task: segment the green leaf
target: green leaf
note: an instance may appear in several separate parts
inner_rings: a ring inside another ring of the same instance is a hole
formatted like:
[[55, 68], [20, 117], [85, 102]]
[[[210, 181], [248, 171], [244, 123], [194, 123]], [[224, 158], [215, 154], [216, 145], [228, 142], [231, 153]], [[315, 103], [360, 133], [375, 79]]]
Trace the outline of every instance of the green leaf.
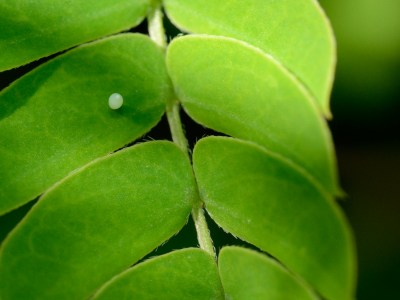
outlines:
[[224, 299], [223, 292], [216, 264], [213, 258], [203, 250], [193, 248], [175, 251], [165, 255], [148, 260], [138, 265], [114, 278], [103, 287], [95, 296], [92, 300], [120, 299], [118, 300], [139, 299], [147, 300], [154, 299], [176, 300], [187, 299], [212, 300]]
[[193, 162], [201, 198], [204, 202], [211, 217], [226, 230], [270, 253], [311, 284], [326, 298], [332, 300], [353, 300], [355, 281], [355, 251], [352, 237], [348, 224], [333, 199], [299, 168], [291, 162], [252, 143], [229, 138], [212, 137], [200, 140], [194, 149]]
[[[11, 210], [36, 197], [74, 170], [121, 147], [145, 133], [158, 123], [165, 109], [165, 101], [169, 97], [170, 85], [163, 55], [156, 45], [146, 36], [135, 34], [124, 34], [105, 39], [79, 47], [50, 61], [24, 76], [0, 93], [0, 183], [0, 214]], [[110, 109], [108, 99], [113, 92], [123, 95], [124, 102], [121, 108], [117, 110]]]
[[265, 299], [272, 300], [292, 299], [301, 300], [318, 300], [319, 298], [301, 281], [293, 275], [276, 261], [255, 251], [237, 247], [225, 247], [220, 251], [219, 258], [219, 270], [225, 293], [226, 299], [237, 300], [235, 299], [252, 300]]
[[133, 27], [140, 23], [143, 19], [149, 6], [149, 0], [95, 0], [75, 1], [53, 0], [26, 0], [22, 1], [10, 0], [3, 0], [0, 4], [0, 72], [9, 69], [14, 68], [73, 46]]
[[277, 60], [303, 82], [315, 97], [326, 116], [330, 116], [329, 101], [336, 61], [336, 48], [333, 33], [329, 22], [316, 0], [254, 0], [250, 1], [244, 0], [221, 0], [217, 1], [211, 0], [164, 0], [167, 13], [172, 22], [183, 30], [195, 33], [226, 36], [241, 40], [257, 47]]
[[127, 268], [169, 238], [184, 226], [197, 193], [191, 167], [184, 153], [173, 143], [160, 141], [140, 144], [98, 160], [72, 174], [45, 193], [34, 207], [5, 241], [0, 251], [0, 298], [4, 300], [12, 299], [86, 299], [107, 281]]
[[167, 56], [167, 67], [175, 87], [176, 94], [183, 104], [188, 114], [198, 122], [218, 131], [246, 140], [252, 141], [291, 160], [306, 170], [332, 194], [340, 194], [337, 179], [337, 172], [332, 142], [326, 122], [319, 114], [308, 95], [291, 74], [273, 59], [257, 49], [242, 42], [228, 38], [205, 36], [186, 36], [175, 40], [169, 45]]

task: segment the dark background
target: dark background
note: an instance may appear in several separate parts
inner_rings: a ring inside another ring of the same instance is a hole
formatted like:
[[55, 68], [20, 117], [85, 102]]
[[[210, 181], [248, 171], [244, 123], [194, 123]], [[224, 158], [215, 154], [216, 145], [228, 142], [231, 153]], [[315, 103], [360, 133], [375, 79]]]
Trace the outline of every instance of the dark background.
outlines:
[[[358, 299], [400, 299], [400, 116], [400, 0], [321, 0], [320, 2], [331, 21], [336, 35], [338, 46], [338, 66], [331, 104], [334, 117], [330, 124], [336, 147], [342, 188], [348, 193], [348, 198], [340, 203], [346, 212], [355, 233], [359, 259], [359, 268]], [[152, 253], [148, 257], [168, 252], [174, 249], [197, 245], [193, 222], [189, 219], [189, 224], [176, 236]], [[0, 242], [6, 235], [27, 212], [34, 202], [32, 202], [0, 218]], [[208, 218], [211, 232], [217, 249], [228, 244], [236, 244], [250, 246], [219, 229], [215, 223]], [[0, 90], [16, 79], [48, 59], [43, 59], [37, 62], [6, 72], [0, 73]], [[182, 112], [183, 124], [193, 137], [189, 142], [193, 145], [202, 135], [217, 134], [196, 124]], [[170, 139], [167, 122], [164, 118], [161, 123], [146, 136], [157, 139]], [[166, 22], [167, 34], [170, 38], [179, 33], [172, 25]], [[131, 31], [147, 33], [147, 24], [145, 22]]]
[[358, 299], [400, 299], [400, 115], [400, 0], [321, 0], [320, 2], [331, 21], [336, 35], [338, 47], [338, 64], [335, 84], [331, 100], [334, 119], [330, 124], [335, 142], [342, 186], [349, 196], [343, 205], [355, 232], [359, 259], [359, 276]]

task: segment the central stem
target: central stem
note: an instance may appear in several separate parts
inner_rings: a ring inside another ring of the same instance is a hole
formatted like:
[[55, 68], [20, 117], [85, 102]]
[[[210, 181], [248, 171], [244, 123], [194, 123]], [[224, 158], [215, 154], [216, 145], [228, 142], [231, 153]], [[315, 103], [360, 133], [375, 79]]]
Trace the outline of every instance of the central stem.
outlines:
[[[191, 213], [194, 221], [197, 233], [197, 237], [201, 248], [216, 258], [215, 250], [213, 246], [210, 234], [205, 217], [203, 207], [204, 206], [199, 197], [199, 194], [197, 190], [197, 198], [194, 203], [192, 209]], [[170, 127], [173, 140], [186, 154], [189, 160], [188, 144], [182, 128], [179, 112], [180, 108], [178, 101], [170, 101], [167, 105], [167, 117]]]
[[[213, 245], [203, 209], [204, 204], [200, 199], [199, 194], [197, 189], [197, 197], [193, 205], [191, 213], [195, 224], [198, 240], [200, 247], [211, 255], [216, 259], [216, 254]], [[180, 110], [180, 106], [179, 101], [174, 98], [168, 101], [166, 108], [167, 117], [170, 128], [173, 141], [186, 155], [190, 162], [190, 160], [188, 144], [182, 126], [179, 112]], [[155, 1], [148, 14], [148, 24], [150, 37], [159, 47], [165, 51], [167, 45], [164, 27], [163, 26], [163, 15], [161, 9], [161, 4], [157, 1]]]

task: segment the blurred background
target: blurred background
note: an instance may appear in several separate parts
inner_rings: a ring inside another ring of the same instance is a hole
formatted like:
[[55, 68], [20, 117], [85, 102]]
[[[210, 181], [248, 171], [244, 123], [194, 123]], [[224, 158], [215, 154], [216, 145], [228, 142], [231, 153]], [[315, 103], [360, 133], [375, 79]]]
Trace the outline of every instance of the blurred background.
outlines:
[[[334, 117], [330, 124], [336, 148], [342, 187], [349, 195], [345, 200], [340, 202], [348, 217], [355, 233], [359, 259], [359, 278], [357, 295], [360, 300], [400, 299], [400, 115], [400, 0], [319, 0], [332, 23], [336, 35], [338, 47], [338, 62], [336, 79], [331, 101], [332, 110]], [[189, 224], [176, 236], [152, 253], [148, 257], [168, 252], [175, 249], [197, 245], [193, 222], [189, 219]], [[30, 208], [34, 202], [32, 202], [0, 218], [0, 242]], [[212, 235], [217, 249], [228, 244], [248, 245], [221, 230], [212, 220], [208, 219]], [[43, 59], [23, 67], [0, 74], [0, 90], [19, 77], [48, 59]], [[208, 134], [216, 134], [194, 123], [182, 111], [182, 118], [188, 132], [197, 132], [197, 139]], [[170, 138], [167, 123], [164, 118], [161, 123], [146, 136], [157, 139]], [[171, 38], [180, 32], [166, 21], [167, 34]], [[147, 33], [147, 25], [145, 22], [131, 31]], [[190, 142], [192, 146], [196, 141], [194, 137]]]
[[334, 119], [330, 124], [336, 147], [342, 186], [348, 194], [348, 198], [342, 203], [355, 233], [359, 259], [359, 272], [358, 299], [400, 299], [400, 114], [400, 0], [319, 0], [332, 23], [336, 36], [338, 48], [338, 61], [336, 78], [331, 103]]

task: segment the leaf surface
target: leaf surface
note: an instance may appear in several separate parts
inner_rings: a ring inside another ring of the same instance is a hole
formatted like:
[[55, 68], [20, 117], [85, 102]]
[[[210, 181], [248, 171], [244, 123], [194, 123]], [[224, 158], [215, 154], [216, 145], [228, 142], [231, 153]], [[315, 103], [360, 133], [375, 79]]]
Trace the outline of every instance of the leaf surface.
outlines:
[[95, 296], [92, 300], [112, 300], [117, 299], [126, 300], [131, 299], [156, 300], [161, 299], [170, 300], [174, 299], [178, 300], [182, 299], [217, 300], [223, 300], [224, 296], [216, 264], [213, 258], [204, 251], [199, 249], [190, 248], [171, 252], [171, 253], [148, 260], [119, 275], [106, 284]]
[[3, 243], [0, 254], [0, 296], [1, 300], [18, 299], [86, 299], [106, 282], [126, 269], [178, 231], [184, 226], [197, 193], [191, 167], [184, 153], [175, 144], [160, 141], [140, 144], [93, 162], [72, 174], [45, 193], [39, 201]]
[[318, 290], [326, 298], [332, 300], [346, 300], [353, 299], [355, 282], [355, 255], [354, 244], [350, 229], [343, 215], [331, 197], [294, 164], [252, 143], [231, 138], [211, 137], [200, 140], [194, 149], [193, 162], [201, 199], [203, 200], [211, 217], [224, 229], [270, 253], [294, 272], [301, 276]]
[[252, 141], [291, 160], [306, 170], [332, 194], [339, 194], [335, 157], [331, 137], [326, 123], [316, 109], [307, 93], [291, 74], [281, 67], [276, 61], [259, 50], [245, 43], [229, 38], [206, 36], [185, 36], [174, 40], [169, 46], [167, 56], [167, 66], [177, 94], [189, 115], [196, 121], [213, 129], [241, 139]]
[[326, 115], [330, 117], [329, 102], [333, 79], [336, 60], [336, 48], [333, 33], [328, 20], [317, 1], [313, 0], [254, 0], [250, 1], [244, 0], [221, 0], [217, 1], [211, 0], [164, 0], [167, 13], [174, 24], [185, 31], [201, 34], [217, 35], [231, 37], [248, 43], [260, 49], [273, 57], [289, 70], [304, 83], [313, 94]]
[[[0, 214], [7, 212], [33, 199], [74, 170], [127, 144], [150, 130], [160, 120], [165, 108], [165, 102], [169, 95], [170, 85], [163, 55], [156, 45], [146, 36], [135, 34], [124, 34], [105, 39], [79, 47], [48, 62], [19, 79], [0, 93]], [[123, 96], [124, 102], [119, 110], [111, 110], [108, 103], [109, 96], [116, 92]]]
[[135, 26], [142, 21], [149, 6], [149, 0], [80, 0], [76, 1], [54, 0], [3, 0], [0, 4], [0, 72], [26, 64], [30, 62], [82, 43], [125, 30]]
[[237, 247], [225, 247], [220, 251], [219, 258], [219, 270], [225, 293], [226, 299], [239, 300], [239, 299], [248, 300], [266, 299], [271, 300], [293, 299], [300, 300], [318, 300], [314, 293], [298, 279], [276, 261], [262, 254], [255, 251]]

